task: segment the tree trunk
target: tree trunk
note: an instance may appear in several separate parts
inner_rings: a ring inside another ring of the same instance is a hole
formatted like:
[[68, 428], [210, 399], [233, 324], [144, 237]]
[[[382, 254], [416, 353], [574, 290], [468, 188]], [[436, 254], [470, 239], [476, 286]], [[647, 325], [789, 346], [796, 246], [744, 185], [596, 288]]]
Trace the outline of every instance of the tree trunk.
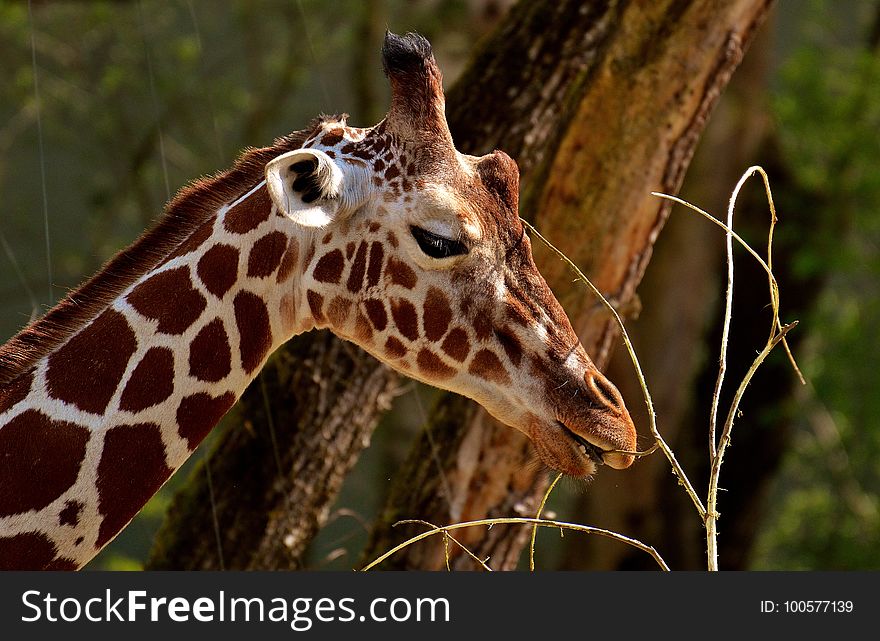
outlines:
[[[468, 113], [467, 126], [452, 130], [461, 148], [470, 150], [461, 138], [484, 130], [491, 144], [504, 148], [516, 158], [523, 172], [522, 214], [530, 218], [622, 309], [630, 304], [669, 209], [649, 192], [676, 193], [708, 115], [771, 3], [753, 0], [729, 2], [707, 1], [591, 4], [589, 17], [580, 12], [582, 2], [554, 3], [555, 10], [519, 5], [520, 19], [495, 35], [458, 86], [466, 89], [482, 73], [487, 74], [480, 92], [456, 93], [450, 114]], [[430, 437], [421, 438], [398, 477], [364, 557], [371, 559], [422, 529], [418, 526], [392, 527], [401, 518], [416, 518], [439, 524], [494, 516], [533, 515], [548, 482], [523, 437], [496, 423], [471, 403], [452, 397], [442, 398], [428, 425]], [[566, 309], [587, 350], [601, 366], [617, 333], [608, 316], [572, 279], [565, 266], [552, 255], [536, 250], [536, 262]], [[455, 537], [498, 570], [515, 568], [530, 531], [517, 525], [459, 531]], [[435, 569], [445, 566], [445, 546], [437, 538], [408, 548], [386, 562], [385, 567]], [[474, 568], [474, 561], [450, 546], [453, 567]], [[486, 95], [511, 96], [502, 115], [491, 111], [498, 103]], [[615, 481], [629, 473], [601, 472]], [[483, 60], [487, 58], [503, 66], [503, 74]], [[430, 452], [439, 452], [439, 470]]]
[[[711, 395], [713, 387], [695, 387], [702, 370], [717, 372], [718, 341], [710, 327], [721, 322], [725, 276], [720, 272], [724, 258], [724, 233], [698, 216], [681, 209], [670, 217], [640, 289], [643, 312], [628, 328], [650, 388], [661, 431], [701, 495], [708, 481], [708, 413], [696, 413], [697, 396]], [[675, 569], [705, 569], [705, 532], [692, 504], [670, 476], [666, 458], [654, 456], [642, 461], [619, 485], [614, 478], [598, 477], [589, 492], [578, 497], [574, 518], [625, 532], [655, 545]], [[768, 59], [772, 43], [764, 29], [724, 94], [703, 136], [683, 188], [686, 199], [723, 218], [730, 194], [740, 175], [753, 161], [768, 131], [767, 104], [760, 98], [766, 95]], [[577, 537], [567, 537], [563, 565], [572, 569], [603, 570], [652, 567], [653, 561], [623, 546]], [[641, 392], [636, 381], [620, 375], [633, 369], [628, 357], [618, 354], [608, 366], [613, 379], [622, 378], [621, 393], [629, 399]], [[739, 207], [735, 225], [740, 232], [747, 216], [759, 225], [768, 222], [762, 211]], [[738, 270], [736, 281], [737, 291], [749, 287]], [[635, 409], [635, 420], [647, 420], [642, 407]], [[752, 344], [741, 350], [745, 357], [752, 355]], [[766, 293], [766, 285], [758, 283], [757, 292]]]
[[[604, 291], [625, 302], [631, 298], [668, 210], [662, 202], [649, 196], [650, 190], [676, 191], [705, 120], [771, 0], [668, 0], [655, 3], [556, 1], [518, 3], [448, 95], [448, 120], [459, 150], [472, 154], [502, 148], [519, 162], [522, 172], [522, 214], [540, 213], [536, 223], [568, 253]], [[397, 380], [386, 368], [350, 346], [324, 334], [302, 336], [279, 352], [266, 372], [247, 391], [232, 426], [222, 431], [210, 456], [210, 476], [204, 464], [169, 512], [149, 564], [151, 568], [218, 568], [297, 567], [307, 543], [322, 524], [344, 476], [369, 438]], [[371, 540], [370, 553], [383, 551], [407, 532], [389, 527], [400, 516], [443, 522], [491, 514], [531, 513], [545, 476], [531, 463], [530, 445], [513, 430], [494, 424], [472, 402], [450, 395], [443, 399], [429, 426], [440, 457], [439, 471], [423, 437], [395, 481], [395, 490]], [[615, 333], [607, 318], [548, 253], [536, 252], [536, 260], [573, 320], [585, 346], [602, 362]], [[477, 534], [480, 553], [493, 554], [497, 567], [514, 567], [526, 533], [495, 528]], [[415, 548], [393, 559], [395, 567], [441, 567], [443, 555]]]

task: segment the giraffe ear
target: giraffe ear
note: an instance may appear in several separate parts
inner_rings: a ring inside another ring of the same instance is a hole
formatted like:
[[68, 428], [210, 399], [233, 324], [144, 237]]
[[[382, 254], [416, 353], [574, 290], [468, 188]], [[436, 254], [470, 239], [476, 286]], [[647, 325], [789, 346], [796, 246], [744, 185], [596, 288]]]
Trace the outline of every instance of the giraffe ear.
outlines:
[[353, 212], [365, 199], [369, 183], [364, 168], [354, 165], [337, 163], [321, 150], [303, 148], [279, 156], [268, 163], [265, 169], [268, 190], [272, 199], [281, 212], [299, 224], [309, 227], [323, 227]]

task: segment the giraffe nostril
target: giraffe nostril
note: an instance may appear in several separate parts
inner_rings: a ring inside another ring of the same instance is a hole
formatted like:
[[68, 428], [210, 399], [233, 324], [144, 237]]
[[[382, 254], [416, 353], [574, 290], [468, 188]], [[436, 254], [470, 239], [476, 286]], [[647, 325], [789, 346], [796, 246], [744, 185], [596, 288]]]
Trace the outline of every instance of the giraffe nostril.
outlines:
[[622, 403], [620, 395], [616, 388], [601, 374], [587, 374], [586, 379], [588, 386], [592, 391], [597, 400], [603, 404], [617, 411], [621, 411]]

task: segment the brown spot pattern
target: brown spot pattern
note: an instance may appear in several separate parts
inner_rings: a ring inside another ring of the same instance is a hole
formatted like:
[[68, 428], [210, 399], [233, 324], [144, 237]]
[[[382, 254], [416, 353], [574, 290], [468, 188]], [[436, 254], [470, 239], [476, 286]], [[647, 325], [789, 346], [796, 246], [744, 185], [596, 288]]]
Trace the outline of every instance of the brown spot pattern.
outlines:
[[386, 265], [386, 273], [390, 278], [392, 283], [397, 284], [407, 289], [413, 289], [417, 281], [416, 275], [410, 266], [390, 255]]
[[287, 236], [279, 231], [275, 231], [262, 237], [253, 244], [248, 260], [248, 270], [246, 274], [250, 277], [261, 278], [271, 276], [278, 268], [282, 257], [287, 247]]
[[533, 354], [528, 357], [531, 374], [538, 380], [543, 381], [545, 393], [548, 397], [552, 397], [556, 392], [558, 386], [557, 369], [548, 361], [539, 356]]
[[473, 316], [472, 323], [477, 339], [481, 341], [487, 340], [494, 332], [494, 330], [491, 319], [491, 315], [481, 310]]
[[337, 144], [342, 140], [344, 131], [340, 128], [336, 128], [329, 130], [323, 137], [321, 143], [329, 147], [335, 146]]
[[443, 292], [434, 287], [430, 287], [426, 295], [423, 305], [423, 314], [422, 316], [424, 332], [427, 339], [433, 342], [440, 340], [446, 332], [452, 319], [452, 311], [447, 298]]
[[347, 299], [336, 295], [331, 301], [327, 308], [326, 315], [331, 325], [337, 327], [341, 327], [348, 318], [353, 302]]
[[373, 330], [368, 320], [363, 315], [359, 313], [356, 318], [354, 332], [354, 337], [355, 341], [363, 344], [372, 340], [373, 334]]
[[107, 431], [100, 461], [97, 470], [98, 510], [103, 516], [96, 543], [100, 548], [125, 526], [161, 486], [173, 471], [166, 465], [166, 456], [159, 426], [152, 422], [132, 425], [118, 425]]
[[188, 396], [182, 399], [176, 413], [179, 435], [183, 438], [187, 439], [189, 448], [194, 449], [229, 410], [235, 402], [235, 395], [231, 392], [227, 392], [215, 398], [207, 393], [199, 393]]
[[146, 352], [140, 362], [132, 373], [120, 399], [120, 409], [131, 412], [139, 412], [147, 408], [158, 404], [167, 399], [173, 393], [174, 365], [174, 358], [173, 353], [170, 349], [162, 347], [153, 347]]
[[85, 452], [90, 433], [87, 428], [68, 422], [51, 420], [48, 416], [36, 410], [30, 409], [15, 417], [0, 430], [0, 517], [43, 508], [48, 505], [75, 483]]
[[388, 231], [387, 236], [388, 241], [392, 248], [397, 248], [398, 246], [398, 241], [396, 236], [393, 231]]
[[189, 371], [191, 375], [203, 381], [212, 382], [218, 382], [231, 372], [231, 353], [227, 334], [221, 319], [216, 318], [202, 328], [193, 340], [190, 346], [189, 357]]
[[323, 323], [326, 320], [323, 312], [323, 296], [312, 290], [307, 290], [307, 301], [312, 315], [315, 321], [319, 323]]
[[115, 391], [130, 359], [137, 347], [136, 337], [123, 315], [109, 308], [48, 358], [47, 385], [50, 396], [75, 405], [80, 409], [95, 414], [103, 413]]
[[331, 283], [339, 283], [344, 266], [344, 260], [340, 249], [334, 249], [321, 257], [318, 261], [312, 275], [318, 282]]
[[233, 208], [228, 211], [225, 215], [223, 223], [227, 231], [237, 234], [244, 234], [254, 229], [269, 218], [272, 207], [272, 202], [267, 189], [263, 187]]
[[276, 276], [276, 282], [279, 283], [285, 282], [291, 275], [296, 266], [298, 259], [298, 242], [295, 238], [291, 237], [287, 248], [281, 261], [278, 272]]
[[387, 325], [387, 314], [384, 303], [383, 301], [376, 299], [367, 299], [364, 303], [364, 308], [371, 323], [377, 331], [383, 331]]
[[304, 258], [303, 267], [304, 272], [308, 270], [309, 265], [314, 257], [316, 249], [316, 246], [314, 242], [310, 242], [307, 246], [306, 251]]
[[505, 384], [510, 382], [509, 376], [506, 371], [503, 365], [498, 358], [492, 351], [486, 349], [482, 349], [476, 353], [469, 367], [469, 372], [475, 376], [497, 383]]
[[347, 283], [348, 290], [352, 292], [358, 292], [363, 286], [363, 281], [366, 269], [366, 259], [367, 243], [363, 240], [359, 245], [352, 266]]
[[76, 565], [72, 560], [61, 558], [56, 558], [57, 551], [54, 544], [43, 534], [36, 532], [27, 532], [8, 537], [0, 537], [0, 570], [4, 571], [17, 570], [76, 570]]
[[221, 300], [238, 279], [238, 270], [239, 250], [229, 245], [219, 244], [206, 251], [197, 264], [197, 273], [200, 279], [210, 293]]
[[452, 377], [455, 373], [454, 369], [446, 365], [435, 353], [430, 350], [422, 348], [417, 355], [417, 363], [419, 370], [428, 376], [435, 379], [439, 378], [444, 379]]
[[459, 362], [463, 362], [467, 356], [470, 350], [470, 342], [467, 334], [463, 329], [456, 327], [451, 330], [443, 342], [441, 348], [445, 353]]
[[519, 367], [522, 358], [523, 350], [519, 341], [509, 328], [504, 329], [495, 333], [513, 367]]
[[385, 345], [385, 352], [387, 356], [394, 358], [402, 358], [407, 352], [405, 345], [395, 337], [391, 336], [387, 338]]
[[531, 323], [531, 316], [528, 311], [528, 310], [521, 302], [510, 296], [507, 297], [506, 316], [515, 323], [523, 327], [528, 328]]
[[168, 257], [166, 261], [192, 252], [199, 248], [212, 234], [214, 221], [213, 218], [203, 224], [178, 246]]
[[234, 313], [239, 336], [239, 341], [241, 365], [247, 373], [253, 372], [262, 362], [271, 347], [272, 337], [268, 311], [262, 299], [256, 295], [246, 290], [238, 293], [233, 300]]
[[372, 242], [370, 250], [369, 263], [367, 271], [367, 287], [375, 286], [379, 283], [384, 259], [384, 250], [381, 243], [377, 242]]
[[404, 299], [398, 298], [391, 301], [391, 312], [396, 326], [399, 332], [410, 341], [418, 340], [419, 335], [417, 313], [414, 306], [408, 301]]
[[84, 507], [84, 504], [78, 501], [74, 500], [72, 501], [67, 501], [64, 507], [59, 514], [59, 525], [63, 526], [67, 525], [75, 527], [79, 522], [80, 515]]
[[187, 267], [181, 267], [158, 273], [136, 287], [127, 297], [128, 301], [142, 316], [158, 322], [158, 332], [174, 335], [182, 334], [199, 317], [206, 307], [205, 297], [197, 290], [192, 287], [189, 271]]
[[27, 397], [33, 381], [33, 371], [29, 371], [19, 377], [13, 382], [0, 390], [0, 414], [15, 406]]

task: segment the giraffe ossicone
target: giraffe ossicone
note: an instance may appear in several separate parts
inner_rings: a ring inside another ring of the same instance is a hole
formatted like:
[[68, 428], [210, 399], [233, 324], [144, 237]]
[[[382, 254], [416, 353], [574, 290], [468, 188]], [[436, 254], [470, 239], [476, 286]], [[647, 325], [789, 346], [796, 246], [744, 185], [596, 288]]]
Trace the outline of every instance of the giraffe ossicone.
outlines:
[[388, 35], [383, 46], [383, 66], [392, 86], [391, 105], [386, 118], [371, 128], [349, 127], [345, 116], [325, 117], [265, 148], [246, 151], [229, 171], [180, 190], [156, 226], [50, 311], [0, 347], [0, 569], [74, 569], [82, 566], [126, 525], [232, 406], [275, 348], [294, 335], [316, 328], [329, 328], [404, 374], [475, 399], [500, 421], [528, 435], [543, 463], [574, 476], [590, 476], [601, 462], [620, 469], [631, 465], [637, 434], [618, 391], [591, 363], [562, 309], [534, 264], [529, 240], [518, 217], [518, 170], [515, 162], [500, 150], [477, 158], [457, 152], [446, 124], [441, 76], [427, 41], [419, 35]]

